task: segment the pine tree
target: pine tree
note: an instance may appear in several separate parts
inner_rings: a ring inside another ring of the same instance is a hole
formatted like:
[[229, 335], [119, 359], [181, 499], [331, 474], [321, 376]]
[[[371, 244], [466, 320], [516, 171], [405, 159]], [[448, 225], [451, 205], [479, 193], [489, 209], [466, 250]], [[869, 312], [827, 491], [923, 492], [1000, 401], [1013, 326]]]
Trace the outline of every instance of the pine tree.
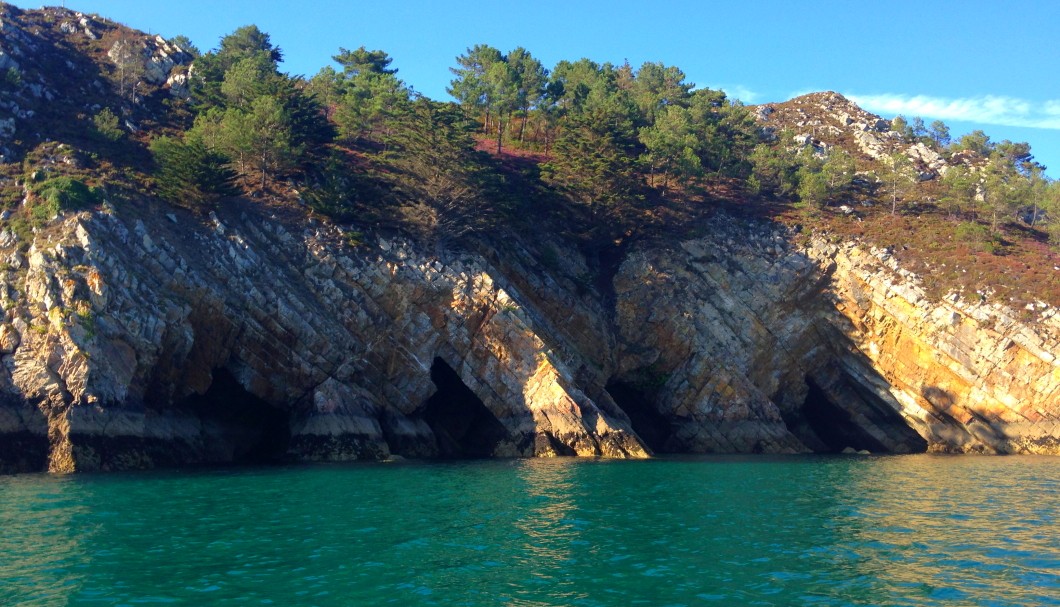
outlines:
[[165, 199], [175, 204], [194, 208], [211, 206], [224, 197], [237, 195], [239, 189], [234, 186], [235, 175], [226, 165], [228, 160], [224, 156], [210, 151], [200, 139], [191, 136], [184, 141], [166, 137], [162, 137], [151, 141], [150, 149], [157, 165], [156, 180], [159, 194]]
[[887, 193], [891, 200], [892, 205], [891, 214], [896, 214], [898, 202], [915, 182], [915, 177], [912, 162], [906, 155], [900, 152], [895, 152], [882, 160], [884, 168], [880, 176], [885, 185]]
[[941, 120], [936, 120], [931, 123], [928, 133], [934, 143], [934, 147], [936, 151], [942, 151], [950, 142], [950, 131], [948, 126]]
[[844, 150], [837, 148], [831, 150], [825, 160], [822, 171], [827, 183], [829, 197], [834, 197], [843, 192], [851, 185], [856, 169], [854, 160], [850, 154]]
[[464, 109], [470, 115], [481, 112], [483, 116], [483, 132], [487, 133], [493, 108], [490, 93], [490, 85], [487, 81], [487, 76], [493, 65], [504, 60], [499, 50], [488, 45], [480, 44], [468, 49], [466, 53], [456, 58], [458, 66], [449, 70], [456, 76], [446, 90]]
[[508, 54], [507, 61], [515, 72], [518, 85], [516, 105], [521, 117], [521, 121], [518, 138], [520, 142], [524, 141], [525, 131], [530, 112], [534, 108], [541, 102], [545, 95], [548, 73], [541, 63], [522, 47], [518, 47]]
[[110, 43], [108, 55], [114, 64], [115, 70], [112, 78], [118, 89], [119, 96], [130, 101], [135, 99], [138, 85], [144, 74], [146, 63], [143, 42], [139, 38], [123, 28], [118, 28], [106, 40]]
[[615, 124], [615, 120], [622, 124], [621, 118], [615, 117], [610, 120], [603, 116], [576, 115], [568, 118], [563, 125], [563, 131], [555, 143], [553, 159], [542, 167], [544, 178], [567, 193], [569, 197], [589, 209], [590, 223], [594, 223], [619, 203], [631, 201], [639, 197], [639, 186], [634, 162], [635, 154], [630, 150], [628, 136], [622, 130], [608, 127]]
[[807, 146], [798, 154], [798, 163], [797, 178], [798, 184], [797, 191], [800, 201], [809, 205], [822, 206], [827, 200], [829, 193], [827, 177], [823, 172], [824, 162], [814, 154], [813, 146]]
[[667, 106], [657, 116], [654, 124], [640, 128], [639, 139], [646, 149], [642, 158], [649, 168], [649, 185], [655, 187], [655, 172], [663, 174], [663, 189], [669, 186], [671, 176], [680, 181], [684, 182], [702, 175], [702, 164], [696, 150], [700, 141], [695, 135], [688, 110], [678, 106]]
[[482, 153], [475, 150], [468, 124], [458, 106], [451, 103], [439, 103], [423, 97], [418, 97], [401, 105], [401, 110], [393, 118], [393, 149], [382, 158], [392, 176], [394, 191], [403, 198], [405, 214], [436, 247], [444, 248], [450, 241], [492, 228], [498, 216], [498, 205], [490, 203], [485, 193], [490, 177], [481, 159]]

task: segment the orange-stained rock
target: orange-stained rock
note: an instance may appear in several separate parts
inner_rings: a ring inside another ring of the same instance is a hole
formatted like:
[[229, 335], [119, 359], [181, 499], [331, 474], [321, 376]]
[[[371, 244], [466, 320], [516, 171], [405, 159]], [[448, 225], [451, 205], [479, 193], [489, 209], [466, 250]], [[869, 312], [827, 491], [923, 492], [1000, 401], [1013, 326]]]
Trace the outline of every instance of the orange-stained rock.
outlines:
[[[885, 252], [815, 240], [800, 248], [783, 229], [718, 216], [710, 233], [700, 239], [628, 250], [607, 287], [578, 253], [554, 243], [508, 243], [504, 253], [428, 255], [406, 241], [383, 239], [352, 249], [339, 228], [305, 219], [280, 221], [247, 204], [230, 206], [207, 220], [187, 215], [174, 223], [160, 213], [137, 209], [68, 215], [38, 235], [23, 258], [15, 244], [0, 253], [14, 262], [0, 276], [4, 293], [17, 294], [0, 321], [0, 436], [0, 470], [44, 468], [67, 471], [274, 458], [316, 460], [457, 455], [642, 457], [654, 451], [698, 452], [917, 451], [1060, 453], [1060, 363], [1056, 358], [1060, 321], [1052, 309], [1038, 309], [1035, 324], [1023, 323], [1002, 307], [951, 297], [941, 303], [928, 301], [915, 278], [897, 267]], [[456, 377], [448, 389], [435, 374], [444, 367]]]

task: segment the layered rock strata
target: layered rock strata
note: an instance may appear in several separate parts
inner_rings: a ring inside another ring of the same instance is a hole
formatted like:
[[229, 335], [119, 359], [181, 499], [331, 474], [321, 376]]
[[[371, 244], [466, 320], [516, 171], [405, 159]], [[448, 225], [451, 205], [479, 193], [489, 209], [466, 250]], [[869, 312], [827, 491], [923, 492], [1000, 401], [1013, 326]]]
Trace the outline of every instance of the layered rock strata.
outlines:
[[668, 425], [655, 448], [676, 451], [768, 451], [853, 449], [894, 452], [921, 451], [1007, 453], [1060, 453], [1060, 320], [1052, 309], [1039, 306], [1033, 323], [1019, 322], [1002, 306], [968, 302], [952, 295], [941, 303], [929, 300], [916, 277], [902, 270], [885, 251], [868, 250], [855, 244], [835, 245], [816, 237], [805, 247], [793, 247], [783, 230], [756, 230], [732, 224], [713, 237], [683, 242], [674, 250], [647, 250], [629, 256], [616, 280], [618, 326], [624, 348], [618, 376], [654, 384], [649, 399]]
[[587, 283], [588, 268], [576, 251], [511, 244], [491, 255], [451, 254], [430, 257], [400, 239], [353, 245], [340, 229], [310, 220], [269, 217], [247, 205], [211, 217], [113, 210], [66, 216], [25, 244], [7, 236], [2, 284], [4, 321], [0, 326], [0, 465], [5, 470], [94, 470], [212, 462], [410, 457], [586, 456], [643, 457], [652, 452], [914, 451], [1059, 452], [1057, 317], [1044, 309], [1035, 325], [1018, 322], [999, 308], [953, 300], [934, 304], [884, 253], [816, 241], [801, 249], [780, 229], [723, 219], [711, 235], [674, 246], [643, 247], [628, 253], [606, 290]]
[[[496, 285], [480, 259], [440, 260], [416, 254], [407, 244], [379, 241], [370, 252], [343, 246], [339, 231], [316, 223], [295, 234], [277, 222], [240, 216], [212, 219], [207, 230], [193, 224], [123, 218], [112, 212], [68, 217], [49, 238], [41, 236], [4, 276], [10, 299], [4, 330], [18, 342], [5, 357], [4, 390], [10, 402], [0, 420], [7, 435], [45, 440], [48, 470], [59, 471], [234, 460], [264, 456], [335, 460], [369, 457], [463, 455], [518, 456], [563, 454], [636, 457], [647, 455], [620, 412], [603, 409], [579, 390], [567, 370], [536, 333], [534, 324], [508, 292]], [[439, 369], [449, 369], [475, 396], [471, 403], [449, 398], [435, 411], [426, 409]]]

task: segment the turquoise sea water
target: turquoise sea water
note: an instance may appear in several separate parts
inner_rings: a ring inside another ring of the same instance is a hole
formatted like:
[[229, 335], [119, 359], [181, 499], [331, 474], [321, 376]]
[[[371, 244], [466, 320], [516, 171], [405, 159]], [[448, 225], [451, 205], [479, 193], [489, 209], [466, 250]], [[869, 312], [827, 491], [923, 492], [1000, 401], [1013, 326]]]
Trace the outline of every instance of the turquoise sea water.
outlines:
[[1060, 605], [1060, 457], [946, 457], [920, 456], [663, 459], [650, 461], [531, 460], [347, 465], [70, 476], [29, 475], [0, 477], [0, 605], [494, 605], [498, 606], [855, 605]]

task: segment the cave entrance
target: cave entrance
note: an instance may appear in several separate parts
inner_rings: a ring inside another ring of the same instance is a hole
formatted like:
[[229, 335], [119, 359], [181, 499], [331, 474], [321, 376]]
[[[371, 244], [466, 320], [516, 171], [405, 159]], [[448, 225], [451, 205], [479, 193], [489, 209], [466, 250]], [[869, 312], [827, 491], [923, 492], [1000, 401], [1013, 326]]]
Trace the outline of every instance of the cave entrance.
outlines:
[[203, 420], [215, 423], [222, 428], [223, 439], [229, 442], [232, 462], [250, 464], [275, 463], [283, 460], [290, 442], [290, 426], [288, 414], [247, 391], [227, 369], [216, 369], [213, 373], [213, 379], [205, 394], [189, 397], [183, 404]]
[[424, 402], [423, 418], [435, 434], [439, 456], [445, 458], [484, 458], [492, 456], [498, 443], [509, 436], [507, 429], [461, 379], [457, 373], [441, 358], [435, 357], [429, 374], [438, 390]]
[[805, 421], [815, 435], [826, 447], [825, 452], [839, 453], [848, 448], [856, 450], [867, 450], [873, 452], [887, 452], [892, 451], [870, 434], [853, 418], [851, 412], [835, 403], [821, 387], [810, 377], [805, 378], [808, 389], [802, 410]]
[[606, 385], [605, 389], [615, 402], [629, 418], [633, 430], [650, 449], [658, 454], [668, 452], [666, 446], [671, 434], [671, 424], [669, 419], [657, 410], [655, 396], [648, 390], [626, 381], [612, 380]]

